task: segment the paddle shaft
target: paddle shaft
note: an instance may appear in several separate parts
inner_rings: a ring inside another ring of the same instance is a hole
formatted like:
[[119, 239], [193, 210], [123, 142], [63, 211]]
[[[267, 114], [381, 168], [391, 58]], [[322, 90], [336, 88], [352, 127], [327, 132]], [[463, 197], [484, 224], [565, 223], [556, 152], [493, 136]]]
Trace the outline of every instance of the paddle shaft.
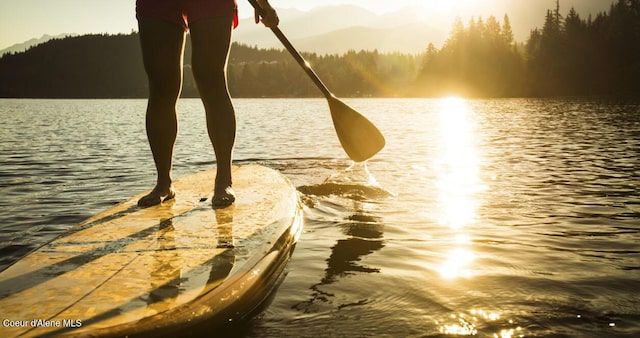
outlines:
[[[276, 36], [294, 58], [297, 62], [304, 70], [314, 83], [322, 92], [327, 99], [335, 97], [328, 89], [310, 66], [309, 64], [295, 48], [290, 42], [287, 38], [278, 27], [271, 27], [271, 29]], [[248, 0], [251, 5], [255, 8], [260, 16], [264, 16], [266, 14], [264, 9], [258, 4], [256, 0]]]

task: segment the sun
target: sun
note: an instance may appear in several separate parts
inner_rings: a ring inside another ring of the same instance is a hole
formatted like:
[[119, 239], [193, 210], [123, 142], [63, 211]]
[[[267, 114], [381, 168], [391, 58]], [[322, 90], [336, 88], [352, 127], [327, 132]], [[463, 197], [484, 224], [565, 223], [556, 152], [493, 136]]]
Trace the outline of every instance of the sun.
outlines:
[[474, 5], [478, 0], [413, 0], [411, 5], [416, 5], [420, 7], [424, 15], [425, 14], [448, 14], [453, 13], [459, 11], [468, 9]]

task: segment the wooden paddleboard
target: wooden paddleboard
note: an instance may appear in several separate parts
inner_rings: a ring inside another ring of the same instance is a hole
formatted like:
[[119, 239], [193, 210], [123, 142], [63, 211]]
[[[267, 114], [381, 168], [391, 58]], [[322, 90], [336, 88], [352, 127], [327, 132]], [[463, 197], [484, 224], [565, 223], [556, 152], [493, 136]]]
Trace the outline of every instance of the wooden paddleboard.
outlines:
[[302, 227], [302, 213], [296, 189], [283, 175], [257, 164], [233, 168], [234, 186], [237, 197], [235, 204], [227, 208], [215, 210], [210, 206], [216, 171], [206, 171], [175, 181], [176, 199], [148, 208], [140, 208], [135, 205], [142, 194], [112, 208], [78, 225], [67, 234], [43, 246], [0, 273], [0, 337], [26, 336], [183, 336], [189, 334], [213, 334], [220, 325], [240, 320], [263, 302], [275, 287], [291, 254]]

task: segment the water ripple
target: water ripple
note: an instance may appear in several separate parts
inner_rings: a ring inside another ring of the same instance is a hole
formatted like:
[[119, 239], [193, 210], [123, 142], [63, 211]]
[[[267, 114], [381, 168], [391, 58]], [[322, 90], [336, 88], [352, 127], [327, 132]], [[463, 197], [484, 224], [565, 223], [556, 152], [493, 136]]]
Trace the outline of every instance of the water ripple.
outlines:
[[[452, 99], [377, 99], [349, 100], [348, 104], [371, 119], [385, 135], [388, 146], [367, 164], [369, 172], [355, 173], [339, 144], [324, 100], [236, 100], [238, 135], [235, 152], [236, 164], [256, 163], [280, 170], [297, 186], [305, 206], [305, 227], [280, 289], [263, 312], [243, 328], [242, 335], [253, 337], [379, 336], [384, 337], [440, 337], [452, 335], [503, 336], [631, 337], [640, 335], [640, 303], [637, 296], [640, 277], [640, 160], [640, 106], [585, 100], [549, 100], [517, 99], [468, 101]], [[0, 270], [82, 220], [152, 186], [155, 174], [144, 132], [145, 100], [0, 100], [0, 114], [6, 123], [0, 144]], [[216, 165], [207, 135], [201, 103], [197, 100], [179, 101], [180, 132], [174, 158], [174, 176], [181, 177]]]

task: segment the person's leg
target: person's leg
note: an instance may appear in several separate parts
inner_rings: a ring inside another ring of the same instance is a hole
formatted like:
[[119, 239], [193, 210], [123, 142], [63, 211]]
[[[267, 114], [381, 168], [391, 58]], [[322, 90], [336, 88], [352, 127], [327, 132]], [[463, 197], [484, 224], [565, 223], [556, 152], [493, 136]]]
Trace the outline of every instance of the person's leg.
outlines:
[[174, 197], [175, 193], [172, 186], [172, 155], [177, 133], [177, 126], [176, 103], [181, 91], [183, 55], [185, 31], [181, 25], [155, 18], [139, 17], [139, 24], [140, 39], [144, 66], [147, 74], [149, 85], [149, 97], [146, 115], [146, 125], [147, 135], [157, 171], [157, 183], [151, 193], [141, 198], [137, 203], [141, 206], [151, 206]]
[[231, 170], [233, 149], [235, 140], [236, 126], [235, 114], [227, 86], [226, 68], [231, 39], [233, 16], [227, 17], [215, 17], [199, 20], [190, 24], [190, 32], [192, 44], [192, 68], [195, 80], [206, 111], [208, 133], [216, 155], [217, 171], [213, 201], [214, 207], [224, 207], [234, 202], [235, 197], [231, 188], [232, 184]]

